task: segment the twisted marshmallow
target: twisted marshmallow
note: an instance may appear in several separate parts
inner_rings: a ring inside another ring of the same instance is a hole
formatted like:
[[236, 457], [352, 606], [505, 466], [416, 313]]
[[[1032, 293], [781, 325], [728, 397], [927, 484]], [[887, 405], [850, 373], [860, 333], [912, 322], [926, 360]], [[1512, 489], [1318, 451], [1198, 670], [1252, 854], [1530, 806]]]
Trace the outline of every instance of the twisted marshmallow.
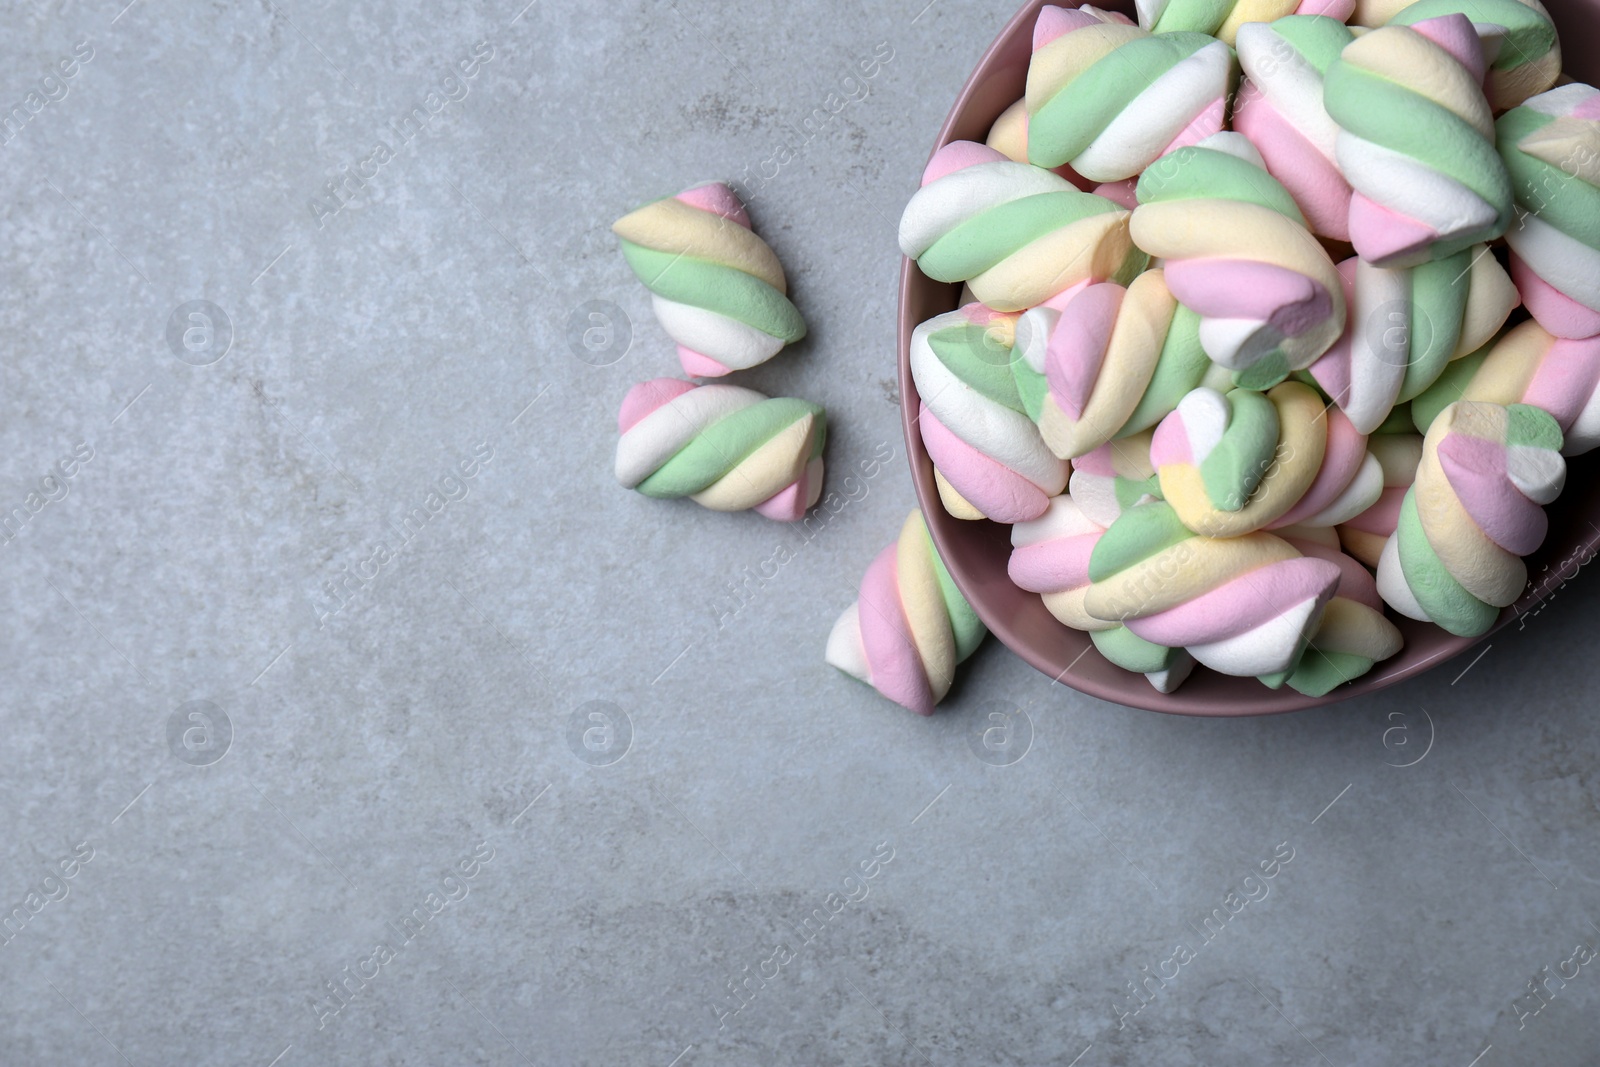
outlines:
[[1143, 503], [1161, 498], [1159, 480], [1150, 460], [1153, 431], [1148, 430], [1124, 439], [1106, 443], [1073, 462], [1068, 493], [1090, 520], [1107, 528], [1126, 511]]
[[1340, 578], [1335, 595], [1329, 600], [1310, 642], [1289, 673], [1262, 679], [1273, 689], [1283, 682], [1302, 694], [1320, 697], [1343, 684], [1368, 673], [1375, 664], [1398, 653], [1404, 645], [1400, 630], [1384, 616], [1382, 600], [1371, 572], [1341, 550], [1339, 536], [1327, 528], [1292, 527], [1278, 533], [1305, 557], [1326, 560], [1339, 568]]
[[1518, 291], [1499, 263], [1482, 245], [1414, 268], [1381, 268], [1353, 256], [1338, 265], [1348, 309], [1347, 329], [1333, 347], [1308, 369], [1311, 377], [1342, 409], [1360, 433], [1372, 433], [1388, 419], [1396, 406], [1412, 399], [1436, 381], [1450, 362], [1477, 350], [1495, 335], [1519, 301]]
[[1286, 187], [1314, 233], [1343, 241], [1349, 238], [1348, 220], [1351, 188], [1334, 161], [1338, 128], [1323, 107], [1323, 74], [1353, 37], [1348, 28], [1331, 18], [1294, 15], [1272, 22], [1252, 22], [1240, 27], [1237, 39], [1238, 58], [1249, 79], [1238, 92], [1232, 128], [1248, 137], [1261, 154], [1268, 171]]
[[655, 499], [689, 497], [713, 511], [754, 510], [777, 521], [798, 521], [818, 499], [823, 481], [823, 451], [826, 434], [823, 408], [810, 402], [786, 398], [770, 399], [750, 389], [720, 384], [700, 386], [677, 379], [662, 378], [639, 383], [624, 398], [618, 422], [621, 435], [614, 465], [618, 482]]
[[1199, 338], [1209, 358], [1234, 371], [1237, 385], [1265, 389], [1309, 365], [1335, 341], [1344, 329], [1346, 310], [1338, 272], [1283, 186], [1266, 172], [1260, 155], [1243, 135], [1226, 131], [1169, 155], [1144, 173], [1138, 184], [1139, 203], [1129, 227], [1139, 248], [1165, 260], [1165, 282], [1179, 301], [1200, 315]]
[[[1025, 163], [1029, 161], [1027, 143], [1028, 119], [1025, 99], [1018, 99], [997, 118], [986, 137], [985, 144], [1013, 161]], [[1078, 174], [1067, 163], [1050, 169], [1079, 189], [1095, 193], [1131, 210], [1136, 204], [1133, 179], [1096, 183]]]
[[1026, 90], [1029, 161], [1045, 168], [1069, 164], [1079, 174], [1095, 182], [1113, 182], [1134, 177], [1162, 155], [1222, 130], [1234, 62], [1228, 45], [1200, 33], [1152, 34], [1087, 5], [1075, 10], [1045, 6], [1036, 21]]
[[1125, 288], [1113, 282], [1091, 284], [1024, 313], [1016, 324], [1016, 359], [1011, 363], [1023, 405], [1052, 452], [1065, 459], [1075, 459], [1111, 440], [1152, 427], [1175, 407], [1181, 398], [1209, 377], [1226, 379], [1226, 372], [1211, 375], [1214, 365], [1199, 344], [1199, 315], [1179, 304], [1167, 286], [1162, 270], [1149, 270]]
[[1089, 563], [1094, 547], [1105, 531], [1071, 496], [1054, 497], [1047, 512], [1039, 518], [1012, 526], [1013, 551], [1008, 562], [1008, 575], [1021, 589], [1041, 594], [1045, 606], [1058, 621], [1071, 628], [1088, 632], [1097, 649], [1111, 662], [1127, 670], [1143, 673], [1158, 692], [1171, 693], [1186, 679], [1193, 666], [1193, 659], [1181, 650], [1147, 642], [1118, 623], [1101, 620], [1087, 613], [1084, 604], [1090, 584]]
[[1035, 518], [1046, 509], [1049, 499], [1065, 489], [1068, 465], [1050, 452], [1025, 411], [1010, 368], [1015, 316], [1002, 314], [978, 303], [924, 321], [913, 332], [910, 347], [911, 370], [921, 402], [918, 426], [939, 477], [941, 494], [950, 513], [959, 518], [986, 517], [1005, 524]]
[[1204, 387], [1191, 392], [1154, 432], [1151, 453], [1162, 495], [1186, 527], [1210, 537], [1228, 537], [1295, 524], [1332, 527], [1368, 509], [1382, 491], [1382, 470], [1367, 450], [1366, 440], [1337, 408], [1326, 408], [1313, 390], [1300, 382], [1285, 382], [1265, 394], [1239, 389], [1225, 395]]
[[1356, 0], [1355, 8], [1347, 21], [1353, 27], [1376, 28], [1383, 26], [1410, 4], [1411, 0]]
[[1147, 258], [1133, 247], [1127, 232], [1128, 212], [1113, 201], [1077, 189], [1059, 175], [1009, 159], [990, 147], [959, 140], [941, 147], [927, 164], [921, 187], [908, 203], [899, 226], [899, 247], [928, 277], [945, 282], [966, 281], [979, 301], [1000, 311], [1019, 311], [1037, 304], [1083, 280], [1131, 276], [1142, 269]]
[[1323, 16], [1340, 25], [1354, 12], [1357, 0], [1135, 0], [1140, 24], [1152, 33], [1190, 31], [1211, 35], [1233, 46], [1245, 26], [1272, 23], [1287, 17], [1306, 17]]
[[1491, 107], [1497, 111], [1513, 107], [1553, 86], [1561, 71], [1561, 57], [1556, 30], [1545, 8], [1536, 0], [1419, 0], [1400, 10], [1388, 21], [1393, 25], [1409, 25], [1457, 12], [1469, 18], [1482, 43], [1489, 66], [1484, 88]]
[[[1028, 124], [1025, 99], [1019, 99], [1007, 108], [993, 123], [984, 143], [1010, 160], [1024, 163], [1028, 162], [1027, 141]], [[1056, 168], [1056, 172], [1071, 181], [1071, 168]]]
[[805, 324], [787, 296], [784, 272], [771, 248], [753, 232], [745, 208], [731, 188], [723, 183], [707, 183], [641, 207], [613, 224], [630, 267], [651, 292], [656, 317], [678, 346], [679, 359], [687, 375], [711, 378], [760, 364], [805, 335]]
[[1381, 266], [1410, 266], [1449, 255], [1502, 234], [1511, 218], [1511, 189], [1506, 169], [1494, 149], [1495, 133], [1489, 105], [1483, 93], [1484, 55], [1472, 23], [1464, 14], [1446, 14], [1407, 26], [1389, 25], [1354, 39], [1325, 71], [1323, 105], [1340, 128], [1336, 144], [1337, 162], [1353, 189], [1349, 218], [1350, 238], [1359, 256]]
[[1533, 316], [1552, 334], [1576, 339], [1600, 334], [1600, 91], [1586, 85], [1572, 84], [1542, 94], [1503, 115], [1497, 123], [1499, 150], [1514, 184], [1518, 217], [1505, 233], [1512, 250], [1511, 271]]
[[1189, 531], [1169, 504], [1159, 501], [1132, 508], [1107, 529], [1091, 551], [1089, 566], [1090, 587], [1084, 597], [1084, 611], [1098, 620], [1123, 623], [1133, 634], [1156, 645], [1184, 648], [1199, 662], [1225, 674], [1248, 677], [1273, 676], [1292, 670], [1340, 580], [1340, 568], [1327, 560], [1305, 557], [1280, 537], [1261, 532], [1223, 539], [1206, 538]]
[[1376, 576], [1382, 598], [1404, 616], [1435, 623], [1458, 636], [1478, 636], [1491, 628], [1501, 609], [1513, 603], [1527, 586], [1527, 570], [1522, 557], [1534, 552], [1544, 540], [1549, 522], [1542, 508], [1559, 496], [1565, 477], [1561, 431], [1552, 416], [1538, 408], [1519, 404], [1507, 406], [1465, 401], [1449, 405], [1434, 421], [1427, 434], [1415, 482], [1403, 500], [1395, 535], [1386, 543]]
[[1440, 412], [1457, 399], [1506, 405], [1522, 403], [1535, 406], [1553, 415], [1563, 435], [1563, 455], [1578, 456], [1600, 445], [1600, 336], [1581, 339], [1557, 338], [1531, 319], [1514, 327], [1492, 345], [1452, 364], [1436, 385], [1413, 402], [1411, 411], [1418, 431], [1426, 432]]
[[830, 632], [825, 657], [829, 664], [872, 687], [891, 700], [919, 714], [929, 716], [951, 687], [956, 666], [972, 654], [987, 632], [950, 577], [934, 547], [920, 512], [913, 511], [903, 523], [898, 539], [876, 556], [862, 580], [858, 600], [845, 610]]
[[1411, 433], [1385, 433], [1372, 436], [1368, 441], [1369, 451], [1379, 464], [1383, 475], [1383, 488], [1377, 500], [1365, 510], [1336, 527], [1345, 552], [1370, 567], [1377, 568], [1386, 541], [1394, 533], [1405, 494], [1413, 483], [1422, 456], [1423, 436]]

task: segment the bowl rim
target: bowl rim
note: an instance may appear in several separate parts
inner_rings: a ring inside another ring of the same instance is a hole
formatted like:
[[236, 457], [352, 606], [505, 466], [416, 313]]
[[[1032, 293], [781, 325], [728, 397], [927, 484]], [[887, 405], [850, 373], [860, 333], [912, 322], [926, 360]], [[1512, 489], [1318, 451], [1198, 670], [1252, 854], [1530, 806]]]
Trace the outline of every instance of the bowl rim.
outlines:
[[[1072, 667], [1086, 655], [1101, 656], [1092, 644], [1064, 669], [1033, 641], [1022, 639], [1010, 618], [999, 614], [963, 552], [951, 550], [955, 526], [1010, 528], [990, 520], [958, 520], [946, 512], [935, 484], [932, 464], [918, 428], [920, 400], [910, 368], [911, 333], [922, 320], [910, 311], [917, 292], [946, 286], [925, 277], [910, 258], [902, 257], [897, 312], [898, 375], [902, 431], [917, 501], [934, 544], [954, 582], [987, 628], [1005, 647], [1054, 681], [1099, 699], [1137, 709], [1195, 717], [1249, 717], [1290, 712], [1324, 706], [1375, 693], [1427, 671], [1478, 646], [1553, 593], [1542, 591], [1549, 583], [1530, 582], [1516, 603], [1502, 610], [1491, 629], [1470, 639], [1447, 634], [1431, 654], [1408, 659], [1406, 647], [1362, 676], [1319, 697], [1302, 694], [1286, 686], [1273, 691], [1252, 678], [1217, 677], [1240, 684], [1240, 693], [1222, 697], [1211, 693], [1185, 696], [1188, 682], [1169, 695], [1158, 692], [1139, 674], [1119, 670], [1127, 684], [1114, 684], [1081, 674], [1072, 677]], [[1031, 23], [1049, 0], [1027, 0], [989, 45], [955, 99], [928, 158], [956, 138], [955, 131], [966, 122], [967, 112], [1021, 32], [1031, 33]], [[1592, 534], [1580, 537], [1577, 551], [1592, 559], [1600, 550], [1600, 499], [1599, 494], [1586, 509]], [[1434, 624], [1395, 618], [1385, 614], [1403, 628], [1425, 627], [1445, 633]], [[1552, 538], [1548, 535], [1543, 547], [1527, 559], [1531, 565], [1549, 554]], [[1081, 633], [1057, 623], [1065, 634]]]

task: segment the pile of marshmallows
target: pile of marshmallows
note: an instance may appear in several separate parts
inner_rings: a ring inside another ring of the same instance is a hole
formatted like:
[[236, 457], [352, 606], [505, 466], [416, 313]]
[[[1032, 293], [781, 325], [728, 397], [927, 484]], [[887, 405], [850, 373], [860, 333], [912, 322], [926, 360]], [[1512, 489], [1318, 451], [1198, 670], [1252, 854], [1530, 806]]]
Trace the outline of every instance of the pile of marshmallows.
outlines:
[[1600, 92], [1581, 84], [1561, 85], [1557, 33], [1537, 0], [1421, 0], [1406, 7], [1375, 0], [1139, 0], [1139, 22], [1092, 7], [1040, 11], [1024, 96], [997, 120], [985, 143], [953, 142], [935, 153], [900, 223], [900, 246], [932, 280], [967, 284], [960, 308], [918, 326], [909, 353], [922, 407], [919, 422], [945, 508], [954, 516], [1013, 524], [1010, 576], [1113, 661], [1170, 693], [1196, 664], [1321, 696], [1401, 650], [1402, 636], [1383, 609], [1467, 636], [1485, 633], [1528, 584], [1523, 557], [1539, 548], [1570, 457], [1600, 441]]
[[[1401, 650], [1402, 638], [1383, 608], [1468, 636], [1483, 633], [1528, 584], [1524, 557], [1540, 545], [1570, 457], [1600, 443], [1600, 92], [1558, 80], [1561, 60], [1553, 23], [1535, 0], [1139, 0], [1139, 23], [1092, 6], [1041, 10], [1024, 95], [997, 120], [985, 143], [953, 142], [935, 153], [900, 223], [900, 248], [933, 280], [965, 284], [960, 308], [919, 325], [910, 344], [921, 430], [948, 513], [1013, 525], [1010, 577], [1113, 662], [1171, 693], [1196, 664], [1321, 696]], [[821, 493], [822, 409], [728, 385], [660, 379], [635, 386], [622, 405], [616, 476], [629, 488], [792, 521]], [[805, 333], [776, 259], [728, 186], [713, 183], [643, 207], [614, 226], [690, 376], [718, 377], [762, 362]], [[827, 660], [910, 709], [929, 714], [985, 632], [941, 562], [916, 512], [873, 564], [828, 641]]]

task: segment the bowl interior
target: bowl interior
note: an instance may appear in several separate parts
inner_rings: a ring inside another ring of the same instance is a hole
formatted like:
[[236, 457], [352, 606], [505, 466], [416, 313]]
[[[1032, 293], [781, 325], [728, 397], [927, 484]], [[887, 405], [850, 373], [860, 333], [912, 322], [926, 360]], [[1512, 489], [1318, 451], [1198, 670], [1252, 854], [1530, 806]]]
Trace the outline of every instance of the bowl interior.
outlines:
[[[899, 327], [899, 372], [903, 425], [917, 497], [932, 536], [954, 580], [996, 637], [1035, 668], [1068, 686], [1106, 700], [1150, 710], [1191, 715], [1226, 716], [1276, 713], [1327, 704], [1385, 688], [1464, 652], [1484, 639], [1455, 637], [1436, 626], [1389, 614], [1405, 636], [1404, 650], [1369, 673], [1321, 698], [1303, 696], [1287, 687], [1271, 691], [1254, 679], [1228, 677], [1200, 668], [1174, 694], [1158, 694], [1142, 676], [1119, 669], [1100, 655], [1086, 634], [1065, 627], [1051, 616], [1038, 595], [1023, 591], [1010, 581], [1006, 568], [1011, 548], [1009, 527], [994, 522], [957, 520], [944, 511], [933, 478], [933, 469], [914, 419], [921, 404], [908, 365], [910, 336], [917, 323], [956, 308], [960, 287], [933, 282], [907, 260], [902, 269]], [[1596, 459], [1591, 455], [1569, 461], [1567, 489], [1548, 510], [1551, 530], [1542, 549], [1529, 559], [1529, 574], [1536, 577], [1519, 602], [1501, 613], [1496, 630], [1533, 609], [1600, 548], [1600, 496], [1588, 490]], [[933, 150], [955, 140], [983, 141], [994, 120], [1024, 93], [1033, 25], [1044, 0], [1032, 0], [1014, 17], [985, 54], [956, 101]], [[1600, 41], [1600, 0], [1555, 0], [1547, 5], [1560, 32], [1567, 75], [1592, 84], [1600, 79], [1600, 52], [1587, 46]], [[1135, 17], [1131, 0], [1111, 0], [1100, 5]]]

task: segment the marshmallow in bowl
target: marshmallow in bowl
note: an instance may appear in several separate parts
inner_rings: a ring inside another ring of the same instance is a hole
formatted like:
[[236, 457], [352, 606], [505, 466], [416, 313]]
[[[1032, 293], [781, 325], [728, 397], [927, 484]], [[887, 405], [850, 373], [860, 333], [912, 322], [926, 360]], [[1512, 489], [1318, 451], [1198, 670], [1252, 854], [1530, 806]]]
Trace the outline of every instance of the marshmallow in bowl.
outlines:
[[643, 206], [613, 224], [630, 267], [652, 293], [654, 310], [665, 331], [678, 343], [678, 354], [685, 373], [698, 377], [716, 377], [760, 364], [805, 335], [805, 324], [788, 296], [785, 274], [771, 248], [753, 232], [746, 208], [728, 185], [713, 181]]
[[1244, 135], [1226, 131], [1164, 157], [1142, 175], [1129, 231], [1140, 248], [1164, 261], [1165, 282], [1179, 301], [1201, 315], [1200, 342], [1211, 359], [1235, 372], [1235, 383], [1245, 388], [1266, 389], [1320, 357], [1343, 332], [1347, 314], [1340, 278], [1327, 252], [1307, 228], [1304, 217], [1285, 188], [1266, 171], [1260, 154]]
[[1570, 84], [1539, 95], [1502, 116], [1496, 124], [1500, 154], [1515, 185], [1518, 214], [1505, 235], [1512, 250], [1511, 271], [1533, 316], [1552, 334], [1579, 339], [1600, 333], [1600, 91], [1583, 84]]
[[1053, 453], [1072, 461], [1116, 438], [1148, 429], [1169, 413], [1183, 396], [1203, 383], [1222, 384], [1228, 375], [1209, 360], [1199, 342], [1199, 315], [1178, 303], [1166, 284], [1163, 270], [1146, 271], [1126, 287], [1110, 281], [1081, 286], [1023, 314], [1016, 324], [1016, 357], [1011, 364], [1025, 408]]
[[1409, 5], [1412, 0], [1356, 0], [1354, 9], [1346, 21], [1350, 26], [1369, 29], [1383, 26], [1392, 18]]
[[1011, 536], [1013, 550], [1008, 563], [1008, 575], [1021, 589], [1041, 594], [1044, 605], [1057, 620], [1070, 628], [1088, 632], [1098, 651], [1118, 667], [1145, 675], [1156, 691], [1171, 693], [1188, 677], [1195, 661], [1182, 650], [1146, 642], [1118, 622], [1096, 618], [1083, 607], [1090, 586], [1089, 561], [1094, 548], [1106, 528], [1090, 517], [1074, 496], [1063, 495], [1052, 499], [1048, 510], [1037, 519], [1013, 525]]
[[[1019, 99], [995, 120], [984, 143], [1008, 158], [1018, 162], [1028, 162], [1027, 134], [1028, 122], [1025, 99]], [[1136, 182], [1134, 178], [1111, 182], [1096, 183], [1078, 174], [1067, 163], [1050, 169], [1077, 187], [1095, 193], [1131, 210], [1136, 204], [1134, 189]]]
[[1495, 127], [1482, 86], [1486, 67], [1482, 46], [1470, 18], [1457, 12], [1419, 21], [1410, 26], [1388, 25], [1356, 38], [1324, 72], [1324, 107], [1340, 128], [1336, 143], [1336, 162], [1353, 189], [1349, 218], [1350, 239], [1359, 255], [1377, 266], [1412, 266], [1501, 236], [1511, 219], [1512, 193], [1510, 178], [1495, 149]]
[[1009, 159], [994, 149], [968, 140], [943, 145], [932, 157], [923, 175], [921, 187], [908, 202], [899, 226], [899, 247], [928, 277], [945, 282], [966, 282], [978, 300], [999, 311], [1021, 311], [1048, 299], [1081, 281], [1131, 277], [1144, 268], [1147, 257], [1132, 246], [1128, 233], [1128, 210], [1111, 200], [1079, 190], [1057, 174]]
[[1136, 0], [1139, 24], [1153, 33], [1180, 31], [1193, 31], [1214, 36], [1232, 46], [1245, 26], [1272, 23], [1293, 16], [1322, 17], [1341, 24], [1355, 11], [1356, 0], [1215, 0]]
[[858, 598], [836, 621], [827, 643], [825, 658], [829, 664], [878, 690], [883, 696], [919, 714], [929, 716], [951, 687], [956, 666], [972, 654], [988, 632], [951, 579], [930, 538], [922, 514], [914, 510], [903, 523], [899, 536], [874, 559], [862, 580]]
[[1551, 87], [1560, 75], [1561, 57], [1556, 30], [1545, 8], [1536, 0], [1418, 0], [1391, 16], [1389, 25], [1406, 26], [1458, 12], [1470, 19], [1482, 42], [1489, 64], [1484, 86], [1489, 103], [1496, 112], [1514, 107]]
[[1148, 501], [1161, 498], [1159, 480], [1150, 459], [1153, 431], [1148, 430], [1123, 439], [1111, 441], [1074, 461], [1067, 492], [1090, 519], [1102, 526], [1109, 526], [1126, 511]]
[[984, 143], [1007, 158], [1017, 162], [1027, 162], [1027, 118], [1025, 100], [1019, 99], [1004, 111], [993, 123]]
[[1441, 411], [1457, 399], [1498, 404], [1529, 404], [1548, 412], [1556, 421], [1563, 435], [1562, 455], [1577, 456], [1600, 446], [1600, 336], [1577, 339], [1556, 337], [1532, 320], [1523, 322], [1486, 347], [1451, 365], [1436, 385], [1412, 402], [1411, 413], [1418, 431], [1427, 432]]
[[1052, 168], [1065, 164], [1092, 182], [1114, 182], [1134, 177], [1162, 155], [1223, 129], [1233, 69], [1233, 54], [1225, 43], [1201, 33], [1150, 34], [1119, 17], [1086, 5], [1075, 10], [1048, 6], [1041, 9], [1035, 28], [1025, 96], [1028, 115], [1027, 141], [1030, 163]]
[[1397, 432], [1376, 434], [1368, 438], [1368, 450], [1382, 470], [1382, 490], [1377, 500], [1365, 510], [1336, 527], [1344, 552], [1371, 568], [1377, 568], [1385, 542], [1394, 533], [1403, 499], [1413, 482], [1422, 456], [1423, 436], [1415, 433]]
[[1095, 542], [1089, 561], [1090, 587], [1084, 597], [1084, 610], [1095, 619], [1122, 623], [1136, 636], [1155, 645], [1185, 648], [1196, 661], [1228, 675], [1260, 677], [1288, 674], [1298, 662], [1340, 580], [1340, 568], [1327, 560], [1306, 557], [1280, 537], [1262, 531], [1231, 538], [1206, 538], [1188, 529], [1167, 502], [1153, 501], [1128, 510]]
[[1323, 559], [1339, 567], [1340, 579], [1334, 596], [1329, 600], [1305, 650], [1288, 674], [1262, 679], [1271, 688], [1283, 683], [1305, 695], [1322, 697], [1335, 688], [1369, 672], [1378, 663], [1400, 652], [1404, 640], [1398, 628], [1386, 618], [1373, 574], [1341, 549], [1339, 535], [1329, 528], [1295, 527], [1282, 529], [1276, 533], [1306, 557]]
[[1520, 300], [1516, 286], [1486, 246], [1475, 246], [1450, 257], [1411, 268], [1381, 268], [1353, 256], [1338, 265], [1348, 308], [1347, 329], [1337, 342], [1307, 370], [1312, 380], [1338, 404], [1360, 433], [1375, 433], [1397, 406], [1411, 400], [1433, 384], [1453, 361], [1478, 350], [1496, 335]]
[[1565, 483], [1566, 464], [1561, 455], [1562, 434], [1553, 416], [1537, 407], [1462, 401], [1451, 404], [1435, 418], [1426, 435], [1415, 482], [1402, 501], [1396, 532], [1385, 545], [1377, 573], [1378, 590], [1388, 604], [1407, 617], [1435, 623], [1457, 636], [1476, 636], [1489, 631], [1502, 608], [1514, 603], [1528, 585], [1525, 556], [1540, 548], [1549, 525], [1542, 507], [1556, 499]]
[[1260, 152], [1267, 170], [1285, 186], [1315, 234], [1343, 241], [1349, 238], [1348, 220], [1351, 188], [1334, 159], [1338, 128], [1323, 107], [1323, 74], [1354, 37], [1349, 29], [1333, 18], [1296, 15], [1270, 22], [1251, 22], [1240, 27], [1237, 39], [1238, 58], [1247, 78], [1239, 90], [1233, 116], [1233, 130], [1247, 136]]
[[1163, 496], [1186, 527], [1210, 537], [1236, 537], [1253, 531], [1291, 525], [1334, 526], [1347, 520], [1374, 504], [1382, 489], [1382, 470], [1368, 452], [1366, 440], [1337, 408], [1325, 406], [1313, 389], [1299, 382], [1285, 382], [1264, 394], [1239, 388], [1225, 394], [1206, 388], [1196, 389], [1158, 426], [1152, 438], [1151, 459]]
[[768, 397], [747, 388], [718, 384], [700, 386], [678, 379], [663, 378], [637, 383], [624, 398], [618, 421], [621, 436], [616, 451], [615, 474], [620, 484], [651, 497], [669, 499], [687, 497], [714, 511], [752, 510], [778, 521], [798, 521], [821, 495], [825, 433], [824, 409], [808, 401]]
[[910, 345], [910, 364], [921, 405], [917, 424], [939, 478], [947, 509], [958, 518], [986, 517], [1003, 523], [1036, 518], [1066, 486], [1069, 467], [1047, 448], [1024, 408], [1010, 368], [1016, 316], [997, 312], [981, 304], [972, 304], [921, 323], [914, 331]]

